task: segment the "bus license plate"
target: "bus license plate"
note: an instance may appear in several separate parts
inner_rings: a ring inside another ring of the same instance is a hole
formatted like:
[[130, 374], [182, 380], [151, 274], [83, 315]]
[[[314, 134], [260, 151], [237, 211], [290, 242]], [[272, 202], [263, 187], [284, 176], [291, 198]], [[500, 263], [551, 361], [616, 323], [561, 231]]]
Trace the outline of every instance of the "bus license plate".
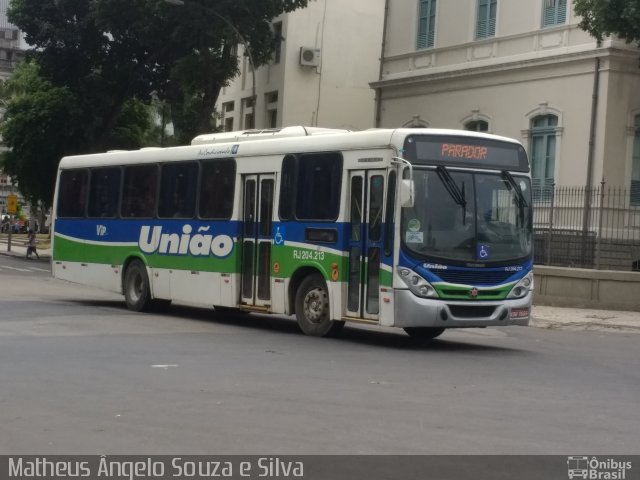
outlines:
[[514, 308], [512, 309], [510, 314], [510, 318], [514, 319], [525, 318], [529, 317], [529, 308], [525, 307], [523, 308]]

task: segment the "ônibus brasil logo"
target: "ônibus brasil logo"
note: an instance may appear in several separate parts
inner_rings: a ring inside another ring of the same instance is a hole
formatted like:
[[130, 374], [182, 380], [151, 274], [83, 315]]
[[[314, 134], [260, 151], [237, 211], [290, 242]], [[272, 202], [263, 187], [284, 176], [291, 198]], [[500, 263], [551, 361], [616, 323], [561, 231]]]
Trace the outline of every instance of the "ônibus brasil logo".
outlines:
[[234, 244], [232, 238], [227, 235], [214, 235], [207, 233], [211, 226], [203, 226], [198, 228], [196, 234], [192, 235], [193, 227], [185, 223], [182, 228], [182, 233], [162, 233], [162, 226], [142, 226], [140, 232], [138, 245], [143, 252], [149, 254], [153, 254], [205, 256], [213, 255], [217, 257], [223, 258], [227, 256], [232, 252]]
[[590, 458], [587, 456], [569, 456], [567, 460], [568, 472], [569, 479], [579, 478], [587, 480], [625, 480], [627, 471], [633, 467], [631, 461], [621, 461], [611, 458], [602, 459], [594, 456]]

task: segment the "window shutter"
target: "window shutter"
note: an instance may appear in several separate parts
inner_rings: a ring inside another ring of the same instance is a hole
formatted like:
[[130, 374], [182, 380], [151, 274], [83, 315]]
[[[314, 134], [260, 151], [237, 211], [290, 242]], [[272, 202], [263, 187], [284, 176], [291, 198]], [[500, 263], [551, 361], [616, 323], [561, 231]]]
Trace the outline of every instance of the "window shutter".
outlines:
[[496, 14], [497, 6], [497, 0], [478, 0], [478, 10], [476, 26], [476, 39], [481, 39], [491, 37], [495, 35]]
[[436, 0], [420, 0], [417, 46], [419, 49], [424, 48], [431, 47], [434, 45], [435, 33], [435, 20]]
[[543, 13], [543, 27], [556, 25], [560, 25], [564, 24], [566, 20], [566, 16], [567, 4], [566, 0], [545, 0], [544, 8]]

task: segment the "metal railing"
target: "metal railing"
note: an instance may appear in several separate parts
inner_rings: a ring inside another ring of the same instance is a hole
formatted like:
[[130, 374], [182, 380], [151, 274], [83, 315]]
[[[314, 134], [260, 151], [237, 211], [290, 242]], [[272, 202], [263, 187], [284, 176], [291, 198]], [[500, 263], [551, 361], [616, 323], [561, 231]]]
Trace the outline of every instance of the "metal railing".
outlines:
[[630, 271], [640, 271], [640, 196], [637, 188], [611, 187], [602, 182], [599, 186], [590, 188], [546, 185], [535, 185], [533, 193], [534, 205], [534, 227], [535, 255], [534, 262], [539, 265]]

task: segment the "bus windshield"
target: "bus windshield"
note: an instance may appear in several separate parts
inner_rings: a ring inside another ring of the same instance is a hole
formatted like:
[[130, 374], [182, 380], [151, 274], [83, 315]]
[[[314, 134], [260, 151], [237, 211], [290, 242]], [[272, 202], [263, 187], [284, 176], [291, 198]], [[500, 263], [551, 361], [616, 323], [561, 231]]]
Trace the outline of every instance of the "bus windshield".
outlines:
[[436, 168], [415, 168], [413, 173], [415, 184], [415, 200], [413, 208], [403, 208], [401, 224], [403, 245], [406, 249], [423, 259], [433, 261], [486, 263], [507, 262], [528, 257], [532, 252], [532, 222], [530, 181], [526, 176], [512, 175], [505, 171], [492, 173], [460, 171], [441, 166]]

